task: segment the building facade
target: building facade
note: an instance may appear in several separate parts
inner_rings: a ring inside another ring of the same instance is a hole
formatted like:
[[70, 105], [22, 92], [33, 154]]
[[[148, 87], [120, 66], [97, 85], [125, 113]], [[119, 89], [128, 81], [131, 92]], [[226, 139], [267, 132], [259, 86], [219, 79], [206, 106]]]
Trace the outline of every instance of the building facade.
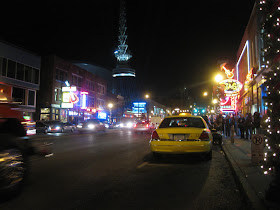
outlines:
[[263, 42], [261, 34], [261, 25], [260, 27], [261, 18], [260, 13], [258, 9], [257, 4], [255, 4], [241, 42], [237, 54], [237, 61], [235, 71], [235, 78], [244, 85], [240, 92], [240, 96], [238, 100], [237, 106], [237, 110], [244, 114], [249, 113], [259, 112], [263, 115], [266, 111], [265, 105], [262, 98], [265, 94], [264, 80], [262, 78], [262, 74], [264, 73], [264, 69], [261, 65], [263, 56], [262, 55], [262, 50]]
[[23, 112], [26, 119], [31, 120], [35, 116], [36, 106], [37, 91], [39, 90], [40, 80], [40, 73], [41, 57], [24, 49], [14, 46], [8, 43], [0, 42], [0, 91], [6, 95], [7, 95], [10, 100], [18, 104], [18, 109]]
[[38, 93], [37, 108], [38, 116], [38, 120], [59, 120], [64, 122], [68, 121], [77, 122], [92, 118], [107, 120], [108, 115], [107, 104], [107, 81], [104, 79], [78, 66], [64, 60], [54, 55], [50, 55], [48, 56], [42, 57], [41, 79], [40, 90]]

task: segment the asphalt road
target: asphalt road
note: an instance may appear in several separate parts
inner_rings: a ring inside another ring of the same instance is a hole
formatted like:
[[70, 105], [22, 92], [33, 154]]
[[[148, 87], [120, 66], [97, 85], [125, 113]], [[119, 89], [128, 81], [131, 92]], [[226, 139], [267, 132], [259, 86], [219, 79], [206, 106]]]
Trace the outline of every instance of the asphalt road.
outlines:
[[31, 159], [31, 170], [27, 181], [22, 193], [18, 196], [0, 203], [0, 209], [103, 209], [248, 209], [245, 201], [236, 184], [228, 163], [219, 146], [213, 146], [213, 159], [209, 162], [198, 156], [183, 155], [175, 156], [165, 156], [159, 160], [155, 160], [150, 152], [148, 143], [150, 134], [136, 134], [126, 130], [109, 130], [105, 133], [83, 134], [56, 134], [34, 137], [32, 141], [37, 145], [44, 143], [54, 143], [46, 147], [52, 150], [53, 155], [47, 158], [36, 156]]

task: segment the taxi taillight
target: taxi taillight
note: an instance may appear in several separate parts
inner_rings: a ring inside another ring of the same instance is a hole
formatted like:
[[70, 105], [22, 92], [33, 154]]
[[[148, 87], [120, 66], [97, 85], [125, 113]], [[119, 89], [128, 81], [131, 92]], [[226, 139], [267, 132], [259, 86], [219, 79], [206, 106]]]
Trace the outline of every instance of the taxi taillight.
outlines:
[[199, 139], [203, 141], [208, 141], [209, 140], [209, 136], [208, 132], [204, 131], [203, 131], [200, 136]]
[[155, 140], [156, 140], [160, 139], [158, 133], [155, 131], [153, 131], [152, 136], [151, 138]]

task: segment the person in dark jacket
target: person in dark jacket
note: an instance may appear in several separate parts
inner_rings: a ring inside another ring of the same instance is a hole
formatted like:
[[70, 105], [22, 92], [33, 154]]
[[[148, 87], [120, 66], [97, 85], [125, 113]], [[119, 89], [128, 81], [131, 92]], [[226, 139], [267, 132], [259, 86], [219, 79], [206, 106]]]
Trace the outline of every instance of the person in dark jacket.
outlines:
[[245, 127], [244, 129], [245, 123], [245, 119], [243, 114], [241, 114], [239, 119], [238, 120], [238, 126], [240, 130], [240, 135], [241, 137], [239, 138], [244, 139], [244, 135]]
[[225, 121], [225, 126], [226, 136], [229, 137], [230, 136], [231, 124], [231, 119], [229, 115], [227, 115]]
[[255, 112], [253, 116], [253, 130], [254, 134], [260, 134], [260, 128], [261, 120], [260, 113], [256, 112]]
[[252, 115], [251, 113], [247, 113], [245, 119], [245, 134], [246, 134], [245, 138], [248, 139], [250, 138], [251, 140], [252, 131], [253, 123], [252, 119]]

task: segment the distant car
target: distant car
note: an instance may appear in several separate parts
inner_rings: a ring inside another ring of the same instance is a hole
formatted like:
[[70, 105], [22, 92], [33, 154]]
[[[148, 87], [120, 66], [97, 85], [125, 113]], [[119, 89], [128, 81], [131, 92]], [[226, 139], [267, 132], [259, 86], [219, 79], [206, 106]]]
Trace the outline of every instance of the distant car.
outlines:
[[105, 132], [106, 130], [105, 124], [100, 121], [96, 119], [90, 119], [84, 122], [79, 123], [77, 126], [77, 130], [80, 132], [86, 131], [91, 132], [96, 132], [101, 131]]
[[64, 131], [64, 123], [63, 123], [59, 121], [46, 121], [45, 124], [47, 124], [50, 128], [48, 132], [56, 132], [63, 133]]
[[69, 122], [63, 123], [64, 125], [64, 131], [68, 131], [73, 132], [75, 131], [76, 127], [73, 123]]
[[133, 127], [133, 131], [136, 133], [140, 132], [145, 133], [143, 132], [151, 133], [154, 129], [155, 131], [155, 125], [146, 121], [138, 121], [140, 122], [136, 122]]
[[47, 134], [50, 130], [51, 129], [49, 125], [48, 125], [43, 122], [36, 122], [36, 133], [43, 133]]
[[158, 158], [163, 154], [182, 154], [189, 153], [204, 154], [207, 160], [212, 160], [212, 145], [213, 139], [212, 134], [207, 125], [205, 121], [199, 116], [194, 116], [188, 113], [182, 113], [180, 114], [166, 117], [155, 131], [153, 131], [150, 142], [150, 148], [153, 153], [154, 157]]

